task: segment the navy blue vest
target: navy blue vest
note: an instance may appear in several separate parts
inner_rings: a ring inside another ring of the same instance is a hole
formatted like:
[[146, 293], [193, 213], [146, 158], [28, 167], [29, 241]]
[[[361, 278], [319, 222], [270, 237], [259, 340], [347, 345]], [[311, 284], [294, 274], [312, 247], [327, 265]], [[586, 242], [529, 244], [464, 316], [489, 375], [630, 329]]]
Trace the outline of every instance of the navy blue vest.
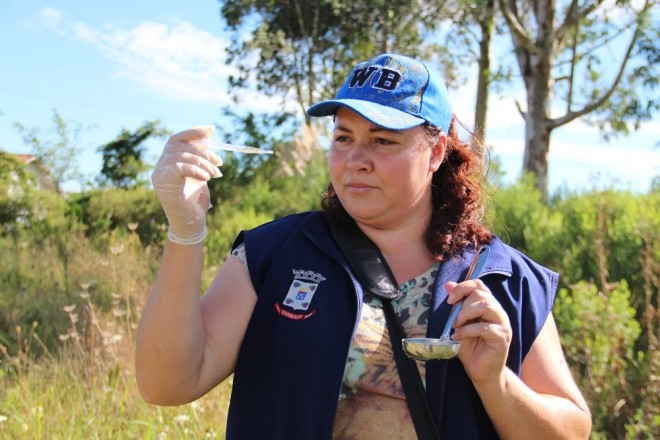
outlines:
[[[235, 371], [227, 427], [227, 439], [260, 439], [305, 440], [330, 438], [351, 338], [359, 320], [363, 294], [362, 289], [333, 239], [324, 212], [311, 212], [292, 215], [241, 233], [234, 245], [245, 243], [249, 271], [258, 299], [241, 347]], [[481, 277], [503, 306], [510, 320], [514, 332], [506, 365], [518, 375], [524, 358], [550, 313], [558, 279], [557, 274], [540, 266], [495, 238]], [[457, 358], [451, 360], [428, 362], [426, 371], [427, 393], [432, 408], [441, 424], [442, 439], [481, 439], [498, 438], [473, 386]], [[462, 279], [472, 259], [472, 252], [466, 252], [461, 259], [454, 259], [443, 264], [436, 280], [427, 333], [429, 337], [439, 337], [451, 309], [446, 302], [445, 281]]]

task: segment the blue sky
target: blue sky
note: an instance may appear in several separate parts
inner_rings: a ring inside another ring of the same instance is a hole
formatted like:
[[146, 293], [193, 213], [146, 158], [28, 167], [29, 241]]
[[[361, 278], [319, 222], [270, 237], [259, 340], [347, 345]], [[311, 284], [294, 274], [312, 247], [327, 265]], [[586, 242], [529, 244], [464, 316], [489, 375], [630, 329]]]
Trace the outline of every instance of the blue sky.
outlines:
[[[86, 127], [79, 139], [84, 152], [79, 158], [81, 171], [94, 178], [100, 171], [101, 159], [98, 147], [115, 139], [123, 129], [135, 130], [145, 122], [159, 119], [165, 127], [175, 132], [197, 125], [223, 123], [219, 109], [228, 103], [226, 78], [230, 68], [224, 65], [227, 37], [222, 31], [218, 0], [202, 0], [194, 2], [163, 0], [156, 2], [119, 0], [90, 2], [69, 0], [1, 0], [0, 12], [0, 150], [16, 153], [30, 153], [14, 126], [17, 121], [28, 128], [51, 129], [54, 109], [69, 123]], [[600, 139], [597, 130], [576, 122], [554, 131], [551, 144], [549, 181], [551, 189], [562, 186], [577, 190], [590, 188], [594, 180], [601, 185], [612, 182], [619, 188], [647, 191], [653, 177], [660, 174], [660, 149], [653, 147], [660, 138], [660, 121], [657, 117], [635, 134], [606, 143]], [[510, 180], [515, 178], [521, 170], [524, 144], [523, 123], [511, 99], [494, 97], [490, 104], [488, 141]], [[273, 108], [277, 101], [255, 94], [245, 95], [241, 103], [241, 109]], [[463, 121], [471, 124], [474, 99], [454, 99], [454, 110]], [[153, 141], [148, 144], [148, 161], [154, 163], [164, 142]], [[450, 91], [450, 96], [472, 96], [474, 92], [469, 88], [459, 91]]]

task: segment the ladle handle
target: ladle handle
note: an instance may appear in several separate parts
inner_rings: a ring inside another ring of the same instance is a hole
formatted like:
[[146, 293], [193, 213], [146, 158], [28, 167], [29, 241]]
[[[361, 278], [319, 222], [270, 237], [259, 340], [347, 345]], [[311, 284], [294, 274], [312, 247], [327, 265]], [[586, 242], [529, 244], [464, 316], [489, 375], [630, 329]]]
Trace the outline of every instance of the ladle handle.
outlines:
[[[479, 249], [466, 275], [465, 280], [470, 280], [478, 278], [487, 258], [489, 251], [489, 245], [482, 245]], [[451, 330], [459, 312], [461, 311], [464, 299], [456, 303], [455, 303], [451, 310], [450, 314], [444, 329], [439, 339], [450, 339]]]

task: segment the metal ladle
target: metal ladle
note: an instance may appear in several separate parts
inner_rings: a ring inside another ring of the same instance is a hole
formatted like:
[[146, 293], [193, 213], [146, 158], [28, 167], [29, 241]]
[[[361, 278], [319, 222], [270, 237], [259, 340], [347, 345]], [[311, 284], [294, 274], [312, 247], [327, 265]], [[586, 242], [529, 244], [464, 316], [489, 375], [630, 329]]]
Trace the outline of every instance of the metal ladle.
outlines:
[[[452, 308], [446, 324], [440, 338], [406, 338], [402, 339], [403, 349], [407, 356], [413, 359], [421, 361], [426, 361], [442, 359], [450, 359], [456, 356], [460, 348], [460, 342], [451, 339], [450, 334], [454, 323], [462, 307], [464, 299], [454, 304]], [[489, 245], [484, 245], [479, 249], [477, 258], [475, 258], [470, 267], [466, 276], [465, 280], [477, 279], [486, 261], [489, 251]]]

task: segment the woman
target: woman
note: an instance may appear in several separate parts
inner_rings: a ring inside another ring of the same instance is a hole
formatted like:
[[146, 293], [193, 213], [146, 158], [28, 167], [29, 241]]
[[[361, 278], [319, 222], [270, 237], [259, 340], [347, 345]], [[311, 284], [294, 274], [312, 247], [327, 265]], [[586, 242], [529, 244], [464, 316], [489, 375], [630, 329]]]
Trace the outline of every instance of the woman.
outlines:
[[[591, 425], [589, 411], [566, 365], [551, 312], [558, 276], [502, 243], [481, 225], [480, 161], [457, 134], [444, 83], [419, 60], [386, 53], [356, 66], [334, 100], [322, 102], [308, 109], [310, 117], [334, 116], [334, 127], [329, 155], [331, 183], [323, 202], [324, 211], [292, 215], [239, 234], [232, 253], [205, 294], [199, 298], [202, 252], [208, 197], [206, 181], [219, 175], [220, 158], [195, 143], [211, 135], [209, 126], [188, 130], [170, 137], [152, 179], [171, 226], [159, 274], [138, 326], [136, 367], [139, 388], [146, 401], [166, 406], [194, 401], [234, 373], [226, 438], [316, 439], [321, 438], [370, 439], [415, 438], [415, 431], [397, 372], [380, 299], [365, 292], [333, 238], [329, 223], [351, 218], [382, 252], [398, 284], [401, 296], [392, 302], [407, 335], [439, 337], [453, 303], [465, 299], [452, 338], [462, 343], [457, 359], [418, 363], [430, 405], [443, 438], [588, 438]], [[491, 249], [480, 279], [460, 282], [477, 247], [488, 242]]]

